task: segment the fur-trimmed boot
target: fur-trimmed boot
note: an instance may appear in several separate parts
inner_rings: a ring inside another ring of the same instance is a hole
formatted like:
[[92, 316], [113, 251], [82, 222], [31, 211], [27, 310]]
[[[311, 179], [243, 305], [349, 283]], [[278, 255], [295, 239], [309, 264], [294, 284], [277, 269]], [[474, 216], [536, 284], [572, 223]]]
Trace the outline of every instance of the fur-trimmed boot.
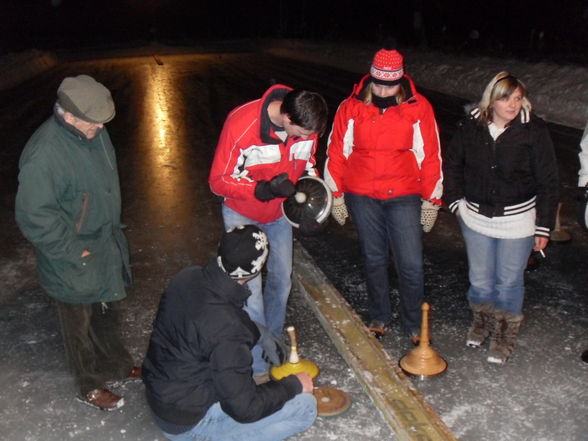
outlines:
[[494, 305], [490, 303], [474, 304], [470, 302], [470, 307], [473, 313], [473, 320], [466, 337], [466, 344], [467, 346], [476, 348], [481, 346], [493, 329], [494, 323]]
[[490, 344], [489, 353], [487, 361], [491, 363], [504, 364], [513, 352], [514, 347], [523, 319], [523, 315], [516, 315], [506, 311], [496, 310], [494, 316], [495, 321]]

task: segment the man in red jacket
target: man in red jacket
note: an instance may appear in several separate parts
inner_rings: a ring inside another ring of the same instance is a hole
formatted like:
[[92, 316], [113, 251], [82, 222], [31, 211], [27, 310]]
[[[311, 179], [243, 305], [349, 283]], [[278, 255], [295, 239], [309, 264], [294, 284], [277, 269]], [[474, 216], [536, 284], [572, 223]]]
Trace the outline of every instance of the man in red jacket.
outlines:
[[[267, 265], [267, 273], [263, 297], [261, 275], [248, 282], [248, 286], [252, 293], [247, 302], [245, 309], [253, 320], [263, 324], [276, 336], [281, 336], [285, 318], [287, 300], [291, 289], [292, 253], [292, 229], [281, 212], [281, 202], [295, 192], [295, 184], [302, 175], [316, 176], [315, 157], [319, 136], [326, 128], [328, 111], [325, 101], [319, 94], [304, 90], [295, 90], [283, 85], [274, 85], [266, 91], [261, 98], [237, 107], [227, 116], [217, 147], [209, 178], [210, 190], [224, 198], [222, 210], [225, 229], [244, 224], [258, 225], [268, 235], [270, 250]], [[261, 350], [256, 346], [253, 351], [253, 375], [261, 379], [267, 374], [268, 366], [261, 356]], [[319, 225], [310, 221], [300, 226], [302, 234], [311, 234]]]

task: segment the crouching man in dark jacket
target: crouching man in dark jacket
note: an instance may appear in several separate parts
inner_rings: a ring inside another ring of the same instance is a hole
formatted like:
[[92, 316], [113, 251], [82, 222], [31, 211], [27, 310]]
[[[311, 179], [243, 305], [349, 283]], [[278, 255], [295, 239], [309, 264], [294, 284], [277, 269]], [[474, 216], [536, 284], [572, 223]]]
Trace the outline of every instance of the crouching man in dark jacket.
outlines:
[[242, 308], [251, 293], [244, 284], [252, 278], [259, 276], [269, 251], [267, 236], [255, 225], [245, 225], [227, 231], [221, 239], [217, 258], [204, 267], [194, 266], [184, 269], [172, 278], [161, 299], [143, 369], [147, 398], [155, 421], [170, 441], [199, 439], [247, 441], [281, 440], [311, 427], [317, 413], [312, 380], [306, 373], [289, 376], [279, 381], [271, 381], [257, 386], [253, 380], [251, 348], [259, 341], [266, 340], [267, 344], [263, 345], [268, 357], [277, 364], [282, 362], [285, 356], [267, 330], [253, 322]]

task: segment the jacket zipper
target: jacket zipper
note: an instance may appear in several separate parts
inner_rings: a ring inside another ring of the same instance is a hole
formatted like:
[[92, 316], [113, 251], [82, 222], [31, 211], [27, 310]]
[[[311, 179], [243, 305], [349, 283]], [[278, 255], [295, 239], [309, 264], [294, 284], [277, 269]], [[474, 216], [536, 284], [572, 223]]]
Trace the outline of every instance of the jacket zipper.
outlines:
[[89, 203], [90, 196], [87, 192], [82, 194], [82, 205], [75, 226], [76, 233], [80, 232], [84, 222], [86, 216]]
[[102, 149], [109, 165], [112, 170], [114, 170], [114, 167], [108, 154], [106, 150], [102, 136], [100, 134], [100, 138]]

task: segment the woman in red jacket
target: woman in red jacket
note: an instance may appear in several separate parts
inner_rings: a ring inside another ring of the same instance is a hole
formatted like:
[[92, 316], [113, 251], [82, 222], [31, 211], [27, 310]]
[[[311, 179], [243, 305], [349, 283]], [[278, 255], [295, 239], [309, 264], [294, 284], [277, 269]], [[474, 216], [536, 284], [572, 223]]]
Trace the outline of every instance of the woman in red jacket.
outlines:
[[384, 48], [375, 54], [369, 74], [364, 76], [348, 98], [342, 102], [336, 114], [330, 135], [324, 176], [333, 192], [335, 199], [332, 215], [342, 226], [345, 222], [348, 206], [358, 231], [368, 291], [369, 329], [378, 337], [382, 337], [392, 318], [388, 271], [390, 254], [392, 250], [398, 279], [400, 315], [404, 332], [416, 342], [419, 334], [421, 309], [424, 293], [422, 245], [422, 231], [431, 229], [441, 202], [442, 188], [441, 160], [438, 131], [432, 107], [426, 99], [417, 92], [411, 78], [404, 74], [403, 57], [396, 49]]

